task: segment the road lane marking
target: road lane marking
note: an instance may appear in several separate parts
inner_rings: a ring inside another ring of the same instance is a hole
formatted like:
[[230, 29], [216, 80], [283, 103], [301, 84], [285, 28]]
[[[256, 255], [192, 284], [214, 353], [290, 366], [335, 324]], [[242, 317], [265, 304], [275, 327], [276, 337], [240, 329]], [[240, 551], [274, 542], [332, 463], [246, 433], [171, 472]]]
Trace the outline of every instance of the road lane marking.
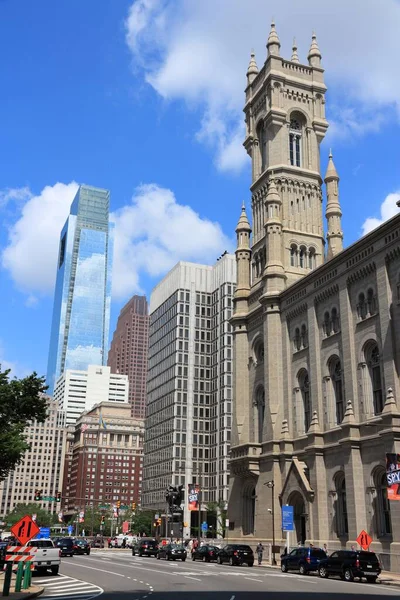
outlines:
[[201, 581], [201, 579], [185, 575], [184, 576], [184, 577], [192, 580]]
[[262, 580], [257, 579], [253, 578], [245, 577], [244, 578], [250, 581], [255, 581], [264, 583], [264, 581]]
[[230, 600], [234, 600], [235, 599], [235, 595], [233, 595], [230, 599]]
[[125, 578], [125, 575], [114, 572], [109, 571], [102, 569], [91, 567], [82, 564], [76, 565], [76, 562], [74, 565], [74, 562], [70, 561], [62, 561], [65, 562], [67, 564], [73, 565], [79, 568], [80, 567], [92, 570], [100, 571], [100, 572], [112, 574], [117, 576]]

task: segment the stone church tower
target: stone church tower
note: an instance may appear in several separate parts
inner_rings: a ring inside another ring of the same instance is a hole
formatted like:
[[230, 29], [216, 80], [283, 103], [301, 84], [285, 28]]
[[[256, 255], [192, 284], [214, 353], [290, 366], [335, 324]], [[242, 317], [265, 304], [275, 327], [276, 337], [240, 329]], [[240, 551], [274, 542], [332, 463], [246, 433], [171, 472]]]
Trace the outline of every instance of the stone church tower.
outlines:
[[[395, 268], [387, 269], [397, 255], [371, 260], [371, 254], [378, 251], [379, 243], [367, 242], [374, 232], [344, 251], [339, 196], [339, 178], [330, 152], [325, 179], [320, 174], [320, 146], [328, 128], [325, 112], [325, 84], [320, 52], [315, 33], [312, 37], [306, 64], [300, 62], [295, 41], [290, 61], [281, 57], [281, 44], [273, 22], [267, 43], [267, 55], [264, 65], [259, 69], [253, 52], [248, 69], [245, 106], [246, 137], [244, 145], [252, 161], [252, 227], [249, 222], [244, 205], [237, 227], [237, 283], [234, 314], [231, 321], [234, 338], [234, 413], [231, 450], [230, 539], [255, 536], [272, 540], [270, 514], [267, 510], [272, 501], [267, 484], [273, 482], [275, 512], [278, 516], [275, 537], [280, 537], [280, 505], [288, 502], [295, 507], [296, 541], [331, 542], [343, 548], [345, 538], [355, 540], [357, 532], [349, 529], [350, 518], [345, 499], [351, 497], [358, 508], [357, 528], [362, 524], [367, 530], [367, 510], [359, 507], [368, 503], [354, 488], [353, 478], [358, 469], [362, 469], [366, 455], [351, 456], [339, 440], [348, 433], [348, 424], [382, 415], [386, 386], [399, 393], [399, 351], [381, 340], [393, 340], [392, 327], [400, 331], [400, 314], [382, 318], [390, 303], [391, 289], [400, 295]], [[371, 472], [381, 474], [385, 453], [382, 448], [379, 462], [368, 467]], [[324, 235], [323, 209], [323, 182], [326, 190], [326, 241]], [[368, 309], [371, 320], [368, 331], [362, 332]], [[391, 282], [379, 287], [378, 278], [390, 278]], [[384, 332], [396, 317], [386, 338]], [[379, 361], [373, 364], [372, 351]]]

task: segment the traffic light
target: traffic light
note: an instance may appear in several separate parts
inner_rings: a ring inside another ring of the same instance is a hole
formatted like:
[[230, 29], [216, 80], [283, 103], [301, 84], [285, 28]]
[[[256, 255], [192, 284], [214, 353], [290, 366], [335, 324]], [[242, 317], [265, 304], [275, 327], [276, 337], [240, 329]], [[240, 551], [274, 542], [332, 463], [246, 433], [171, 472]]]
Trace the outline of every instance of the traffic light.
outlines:
[[62, 495], [60, 491], [58, 492], [57, 493], [56, 498], [56, 502], [59, 503], [61, 502], [61, 499]]
[[104, 524], [105, 522], [105, 517], [103, 514], [101, 517], [101, 524]]
[[117, 509], [119, 510], [121, 506], [121, 501], [119, 500], [117, 500], [116, 505]]
[[34, 497], [35, 501], [41, 501], [43, 496], [43, 492], [44, 491], [36, 489], [38, 490], [35, 490], [35, 495]]
[[133, 512], [134, 511], [136, 510], [136, 502], [132, 502], [131, 507]]
[[159, 525], [161, 525], [162, 521], [162, 519], [160, 518], [158, 518], [157, 523]]

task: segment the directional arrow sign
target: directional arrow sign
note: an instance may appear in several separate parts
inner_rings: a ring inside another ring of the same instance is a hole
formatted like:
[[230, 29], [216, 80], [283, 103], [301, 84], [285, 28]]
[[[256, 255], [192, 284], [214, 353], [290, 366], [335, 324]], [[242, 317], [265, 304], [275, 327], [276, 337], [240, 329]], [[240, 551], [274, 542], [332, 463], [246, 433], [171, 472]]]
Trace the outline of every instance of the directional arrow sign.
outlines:
[[32, 519], [30, 515], [26, 515], [11, 528], [11, 531], [23, 546], [31, 539], [36, 536], [40, 532], [39, 528], [36, 524]]

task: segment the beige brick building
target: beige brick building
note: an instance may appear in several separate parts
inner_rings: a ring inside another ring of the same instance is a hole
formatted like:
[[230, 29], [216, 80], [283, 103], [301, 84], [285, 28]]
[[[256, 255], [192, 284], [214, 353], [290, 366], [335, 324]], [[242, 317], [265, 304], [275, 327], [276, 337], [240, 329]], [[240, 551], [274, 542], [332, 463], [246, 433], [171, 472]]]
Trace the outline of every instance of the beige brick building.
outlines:
[[295, 46], [290, 60], [282, 59], [278, 35], [273, 24], [267, 44], [268, 58], [259, 71], [252, 55], [247, 75], [245, 114], [247, 132], [244, 144], [252, 160], [252, 240], [250, 226], [244, 207], [237, 227], [237, 285], [232, 323], [234, 334], [234, 419], [232, 435], [230, 497], [229, 503], [230, 539], [272, 540], [272, 494], [267, 482], [274, 482], [275, 539], [282, 546], [281, 505], [294, 505], [295, 531], [291, 536], [292, 545], [299, 542], [327, 543], [330, 549], [351, 546], [362, 529], [368, 531], [387, 568], [400, 570], [400, 503], [388, 502], [385, 475], [385, 452], [400, 452], [400, 214], [343, 251], [338, 176], [331, 155], [325, 177], [327, 233], [325, 242], [322, 209], [323, 194], [320, 167], [320, 144], [328, 127], [325, 117], [325, 87], [319, 47], [313, 34], [307, 65], [300, 64]]

